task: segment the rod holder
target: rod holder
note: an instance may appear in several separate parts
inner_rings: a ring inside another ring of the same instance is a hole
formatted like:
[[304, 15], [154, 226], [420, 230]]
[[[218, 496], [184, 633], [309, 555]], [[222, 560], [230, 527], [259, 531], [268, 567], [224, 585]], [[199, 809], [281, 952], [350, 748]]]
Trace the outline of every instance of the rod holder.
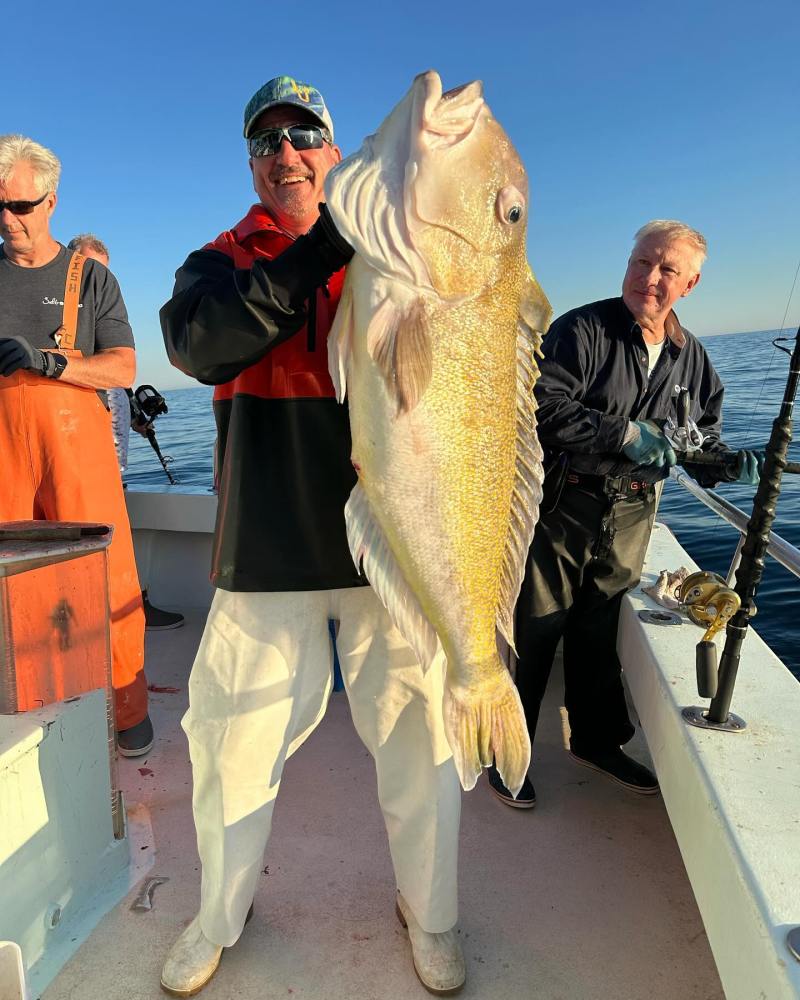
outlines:
[[734, 733], [740, 733], [748, 727], [746, 721], [733, 713], [729, 713], [727, 719], [723, 722], [715, 722], [708, 718], [708, 710], [701, 706], [693, 706], [682, 709], [682, 716], [687, 723], [700, 729]]

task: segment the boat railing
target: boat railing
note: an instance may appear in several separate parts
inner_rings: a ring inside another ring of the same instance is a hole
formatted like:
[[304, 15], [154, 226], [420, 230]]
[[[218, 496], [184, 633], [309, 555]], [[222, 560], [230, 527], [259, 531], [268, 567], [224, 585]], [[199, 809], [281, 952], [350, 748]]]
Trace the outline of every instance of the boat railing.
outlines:
[[[673, 467], [670, 471], [671, 478], [706, 506], [739, 532], [739, 539], [726, 579], [728, 586], [732, 585], [739, 563], [750, 516], [714, 491], [702, 487], [686, 473]], [[800, 550], [776, 533], [770, 530], [767, 550], [768, 554], [797, 577], [800, 577]]]

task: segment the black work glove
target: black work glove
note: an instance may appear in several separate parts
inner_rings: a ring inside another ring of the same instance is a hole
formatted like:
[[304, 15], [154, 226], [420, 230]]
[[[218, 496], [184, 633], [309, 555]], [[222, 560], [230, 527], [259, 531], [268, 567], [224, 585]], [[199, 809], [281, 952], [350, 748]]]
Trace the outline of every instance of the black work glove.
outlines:
[[0, 375], [9, 376], [21, 369], [34, 371], [40, 374], [44, 374], [46, 367], [45, 353], [32, 346], [23, 336], [14, 337], [0, 338]]
[[[354, 250], [338, 233], [326, 205], [320, 203], [320, 216], [306, 235], [299, 237], [277, 257], [271, 260], [257, 258], [252, 267], [253, 280], [260, 282], [262, 273], [266, 280], [264, 291], [266, 301], [276, 301], [276, 287], [291, 307], [296, 308], [302, 305], [316, 289], [325, 286], [332, 275], [338, 271], [352, 259]], [[250, 299], [251, 294], [249, 290], [242, 293]]]
[[354, 254], [354, 250], [338, 232], [326, 204], [319, 203], [319, 218], [307, 235], [309, 239], [313, 241], [319, 253], [331, 269], [331, 273], [334, 273], [350, 262]]
[[751, 450], [741, 449], [735, 453], [735, 461], [726, 468], [723, 481], [728, 482], [754, 486], [758, 485], [764, 465], [766, 456], [763, 450]]

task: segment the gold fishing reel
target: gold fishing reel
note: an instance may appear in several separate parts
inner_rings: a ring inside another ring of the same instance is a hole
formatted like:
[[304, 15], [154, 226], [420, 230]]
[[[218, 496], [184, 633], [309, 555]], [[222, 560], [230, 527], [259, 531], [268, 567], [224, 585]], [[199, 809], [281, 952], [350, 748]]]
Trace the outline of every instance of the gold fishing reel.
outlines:
[[730, 620], [740, 608], [741, 601], [739, 595], [729, 587], [724, 579], [715, 573], [700, 571], [689, 575], [680, 585], [677, 594], [678, 599], [683, 606], [691, 621], [697, 625], [707, 627], [702, 642], [710, 641]]

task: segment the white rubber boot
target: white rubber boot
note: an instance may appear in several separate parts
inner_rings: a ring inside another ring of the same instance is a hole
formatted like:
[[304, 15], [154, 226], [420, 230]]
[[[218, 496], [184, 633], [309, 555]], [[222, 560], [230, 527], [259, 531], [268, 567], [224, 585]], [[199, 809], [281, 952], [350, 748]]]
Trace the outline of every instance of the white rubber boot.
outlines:
[[197, 916], [180, 936], [170, 950], [164, 965], [161, 978], [161, 987], [164, 992], [175, 997], [190, 997], [200, 992], [212, 977], [218, 966], [224, 949], [208, 941], [200, 927]]
[[465, 964], [461, 947], [455, 927], [443, 933], [431, 933], [422, 929], [401, 894], [397, 892], [396, 912], [401, 923], [408, 931], [415, 971], [422, 985], [431, 993], [437, 995], [454, 995], [462, 989], [466, 977]]

